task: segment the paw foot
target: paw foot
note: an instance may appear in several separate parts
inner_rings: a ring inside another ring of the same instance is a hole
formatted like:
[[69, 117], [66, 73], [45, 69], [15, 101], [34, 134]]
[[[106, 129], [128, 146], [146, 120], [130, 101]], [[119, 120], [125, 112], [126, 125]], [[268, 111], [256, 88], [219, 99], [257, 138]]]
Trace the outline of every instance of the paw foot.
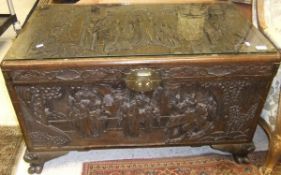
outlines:
[[29, 175], [30, 174], [35, 174], [33, 173], [40, 174], [42, 172], [43, 168], [43, 164], [31, 164], [28, 170]]
[[233, 157], [235, 161], [236, 162], [240, 164], [249, 164], [250, 162], [248, 157], [247, 156], [243, 156], [233, 155]]

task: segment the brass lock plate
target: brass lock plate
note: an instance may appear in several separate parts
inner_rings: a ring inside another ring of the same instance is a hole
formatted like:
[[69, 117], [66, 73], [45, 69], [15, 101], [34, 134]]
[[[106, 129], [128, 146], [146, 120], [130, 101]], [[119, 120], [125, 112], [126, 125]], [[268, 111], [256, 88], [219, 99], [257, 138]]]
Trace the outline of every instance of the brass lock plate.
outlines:
[[159, 73], [159, 72], [156, 71], [151, 69], [143, 68], [142, 69], [138, 69], [132, 70], [128, 73], [125, 79], [126, 84], [129, 89], [139, 92], [145, 92], [152, 91], [158, 87], [161, 81], [161, 77]]

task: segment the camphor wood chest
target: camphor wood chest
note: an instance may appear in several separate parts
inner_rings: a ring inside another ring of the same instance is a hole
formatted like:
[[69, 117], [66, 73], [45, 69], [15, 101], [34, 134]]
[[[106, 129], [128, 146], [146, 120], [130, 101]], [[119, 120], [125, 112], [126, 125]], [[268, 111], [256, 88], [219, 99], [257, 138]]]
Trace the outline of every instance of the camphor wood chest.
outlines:
[[270, 42], [256, 29], [248, 23], [232, 3], [199, 3], [198, 4], [136, 5], [93, 5], [89, 6], [51, 5], [36, 9], [3, 61], [1, 66], [5, 77], [7, 86], [22, 129], [27, 147], [25, 158], [31, 165], [29, 172], [41, 172], [44, 162], [72, 150], [80, 150], [96, 148], [191, 145], [195, 146], [208, 145], [230, 151], [235, 154], [238, 161], [247, 161], [243, 158], [253, 147], [251, 143], [267, 92], [279, 62], [279, 55]]

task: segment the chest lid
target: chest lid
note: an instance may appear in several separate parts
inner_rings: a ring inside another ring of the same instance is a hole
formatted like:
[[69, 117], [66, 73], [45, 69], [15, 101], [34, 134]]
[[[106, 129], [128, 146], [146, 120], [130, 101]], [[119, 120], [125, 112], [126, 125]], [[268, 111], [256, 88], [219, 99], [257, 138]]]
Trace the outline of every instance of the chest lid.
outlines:
[[185, 60], [190, 56], [214, 55], [229, 54], [256, 54], [275, 53], [277, 52], [273, 45], [255, 28], [241, 15], [239, 11], [233, 4], [225, 3], [197, 3], [193, 4], [182, 4], [116, 5], [82, 5], [78, 6], [66, 5], [50, 5], [46, 8], [37, 8], [33, 13], [27, 24], [15, 41], [4, 60], [32, 60], [84, 58], [114, 58], [125, 57], [129, 59], [134, 59], [141, 56], [157, 57], [158, 56], [184, 56]]

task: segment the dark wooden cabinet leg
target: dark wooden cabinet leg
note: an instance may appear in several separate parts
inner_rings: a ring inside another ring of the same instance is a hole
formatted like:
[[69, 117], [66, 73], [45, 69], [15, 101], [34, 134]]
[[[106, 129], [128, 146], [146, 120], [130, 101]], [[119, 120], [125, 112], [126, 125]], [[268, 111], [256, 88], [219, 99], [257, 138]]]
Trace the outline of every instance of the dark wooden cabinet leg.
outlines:
[[53, 152], [33, 152], [26, 150], [24, 157], [24, 160], [30, 164], [30, 166], [28, 170], [28, 173], [32, 174], [35, 173], [40, 174], [42, 172], [44, 165], [45, 162], [52, 159], [59, 157], [66, 154], [68, 152], [63, 151]]
[[245, 143], [243, 144], [230, 144], [214, 145], [210, 146], [214, 149], [220, 150], [221, 151], [228, 152], [232, 153], [234, 160], [238, 163], [249, 163], [248, 154], [254, 151], [255, 149], [255, 145], [252, 143]]

